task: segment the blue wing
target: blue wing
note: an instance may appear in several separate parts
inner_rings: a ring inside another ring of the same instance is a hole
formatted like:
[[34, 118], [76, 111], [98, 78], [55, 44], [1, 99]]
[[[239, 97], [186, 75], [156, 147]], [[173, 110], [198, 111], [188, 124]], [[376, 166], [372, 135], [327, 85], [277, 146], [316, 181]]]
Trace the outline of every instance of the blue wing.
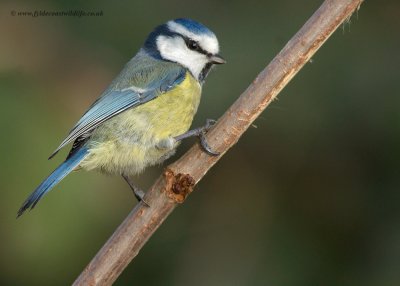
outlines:
[[72, 129], [68, 135], [62, 142], [49, 158], [50, 159], [63, 147], [81, 137], [89, 137], [91, 132], [102, 123], [128, 109], [136, 107], [149, 101], [164, 93], [183, 81], [187, 71], [182, 67], [172, 63], [164, 64], [158, 63], [150, 64], [148, 59], [146, 65], [142, 70], [129, 65], [136, 64], [134, 58], [111, 85], [111, 87], [97, 100], [93, 104]]

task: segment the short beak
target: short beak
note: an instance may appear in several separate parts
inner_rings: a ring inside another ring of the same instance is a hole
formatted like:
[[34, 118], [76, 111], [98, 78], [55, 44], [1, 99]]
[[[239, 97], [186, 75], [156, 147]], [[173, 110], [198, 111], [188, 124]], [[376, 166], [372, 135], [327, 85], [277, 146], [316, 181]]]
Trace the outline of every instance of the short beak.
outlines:
[[209, 59], [211, 63], [216, 64], [225, 64], [226, 62], [226, 60], [224, 58], [217, 54], [218, 55], [213, 55], [209, 56]]

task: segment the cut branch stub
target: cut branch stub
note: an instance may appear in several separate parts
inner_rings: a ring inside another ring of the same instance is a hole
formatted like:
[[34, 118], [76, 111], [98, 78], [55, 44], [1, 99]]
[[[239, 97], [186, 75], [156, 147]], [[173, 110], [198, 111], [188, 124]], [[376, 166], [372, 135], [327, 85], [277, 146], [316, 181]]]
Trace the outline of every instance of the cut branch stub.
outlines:
[[183, 174], [181, 173], [175, 174], [172, 169], [167, 168], [164, 172], [165, 186], [162, 190], [168, 197], [177, 203], [183, 203], [186, 198], [193, 190], [195, 184], [195, 180], [188, 174]]

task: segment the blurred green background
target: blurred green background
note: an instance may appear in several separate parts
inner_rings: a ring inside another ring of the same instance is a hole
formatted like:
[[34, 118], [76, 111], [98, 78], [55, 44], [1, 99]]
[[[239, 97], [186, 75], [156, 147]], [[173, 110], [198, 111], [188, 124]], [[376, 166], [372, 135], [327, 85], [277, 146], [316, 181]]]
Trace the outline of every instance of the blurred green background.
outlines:
[[[400, 95], [399, 91], [400, 41], [400, 1], [366, 1], [350, 22], [339, 29], [254, 124], [242, 138], [204, 178], [185, 204], [176, 209], [114, 284], [123, 285], [400, 285], [400, 171]], [[47, 158], [81, 115], [139, 48], [152, 28], [172, 18], [191, 17], [209, 26], [218, 36], [228, 64], [217, 68], [211, 73], [205, 86], [201, 106], [194, 125], [199, 126], [207, 118], [218, 118], [321, 4], [323, 0], [293, 1], [196, 1], [161, 0], [136, 3], [132, 1], [36, 1], [2, 1], [0, 5], [0, 50], [1, 148], [0, 183], [2, 197], [0, 201], [0, 285], [70, 285], [136, 203], [127, 185], [118, 177], [108, 177], [97, 173], [77, 172], [72, 174], [43, 199], [35, 210], [16, 220], [16, 212], [25, 198], [62, 160], [67, 150], [49, 162]], [[11, 11], [66, 11], [75, 9], [87, 11], [103, 11], [103, 17], [32, 17], [12, 16]], [[159, 167], [150, 169], [136, 179], [139, 185], [146, 189], [161, 172]], [[195, 141], [189, 141], [179, 148], [180, 155]]]

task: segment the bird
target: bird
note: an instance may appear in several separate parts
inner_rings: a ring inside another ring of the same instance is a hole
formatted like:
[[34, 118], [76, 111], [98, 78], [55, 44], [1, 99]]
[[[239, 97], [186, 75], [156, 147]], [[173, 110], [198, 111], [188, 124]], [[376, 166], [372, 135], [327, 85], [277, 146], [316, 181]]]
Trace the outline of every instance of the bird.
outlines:
[[26, 210], [34, 208], [41, 198], [70, 173], [75, 170], [94, 170], [108, 174], [121, 175], [129, 185], [137, 199], [144, 202], [144, 192], [134, 185], [131, 176], [139, 174], [147, 167], [161, 163], [174, 154], [180, 142], [187, 138], [197, 136], [204, 151], [213, 156], [220, 154], [212, 150], [203, 136], [216, 122], [208, 119], [204, 126], [189, 130], [199, 105], [203, 83], [213, 66], [227, 63], [220, 53], [219, 43], [215, 33], [199, 22], [186, 18], [178, 18], [157, 26], [148, 36], [143, 45], [101, 95], [88, 109], [73, 127], [67, 136], [48, 159], [52, 158], [63, 148], [72, 142], [72, 147], [64, 162], [59, 165], [28, 197], [17, 212], [19, 218]]

